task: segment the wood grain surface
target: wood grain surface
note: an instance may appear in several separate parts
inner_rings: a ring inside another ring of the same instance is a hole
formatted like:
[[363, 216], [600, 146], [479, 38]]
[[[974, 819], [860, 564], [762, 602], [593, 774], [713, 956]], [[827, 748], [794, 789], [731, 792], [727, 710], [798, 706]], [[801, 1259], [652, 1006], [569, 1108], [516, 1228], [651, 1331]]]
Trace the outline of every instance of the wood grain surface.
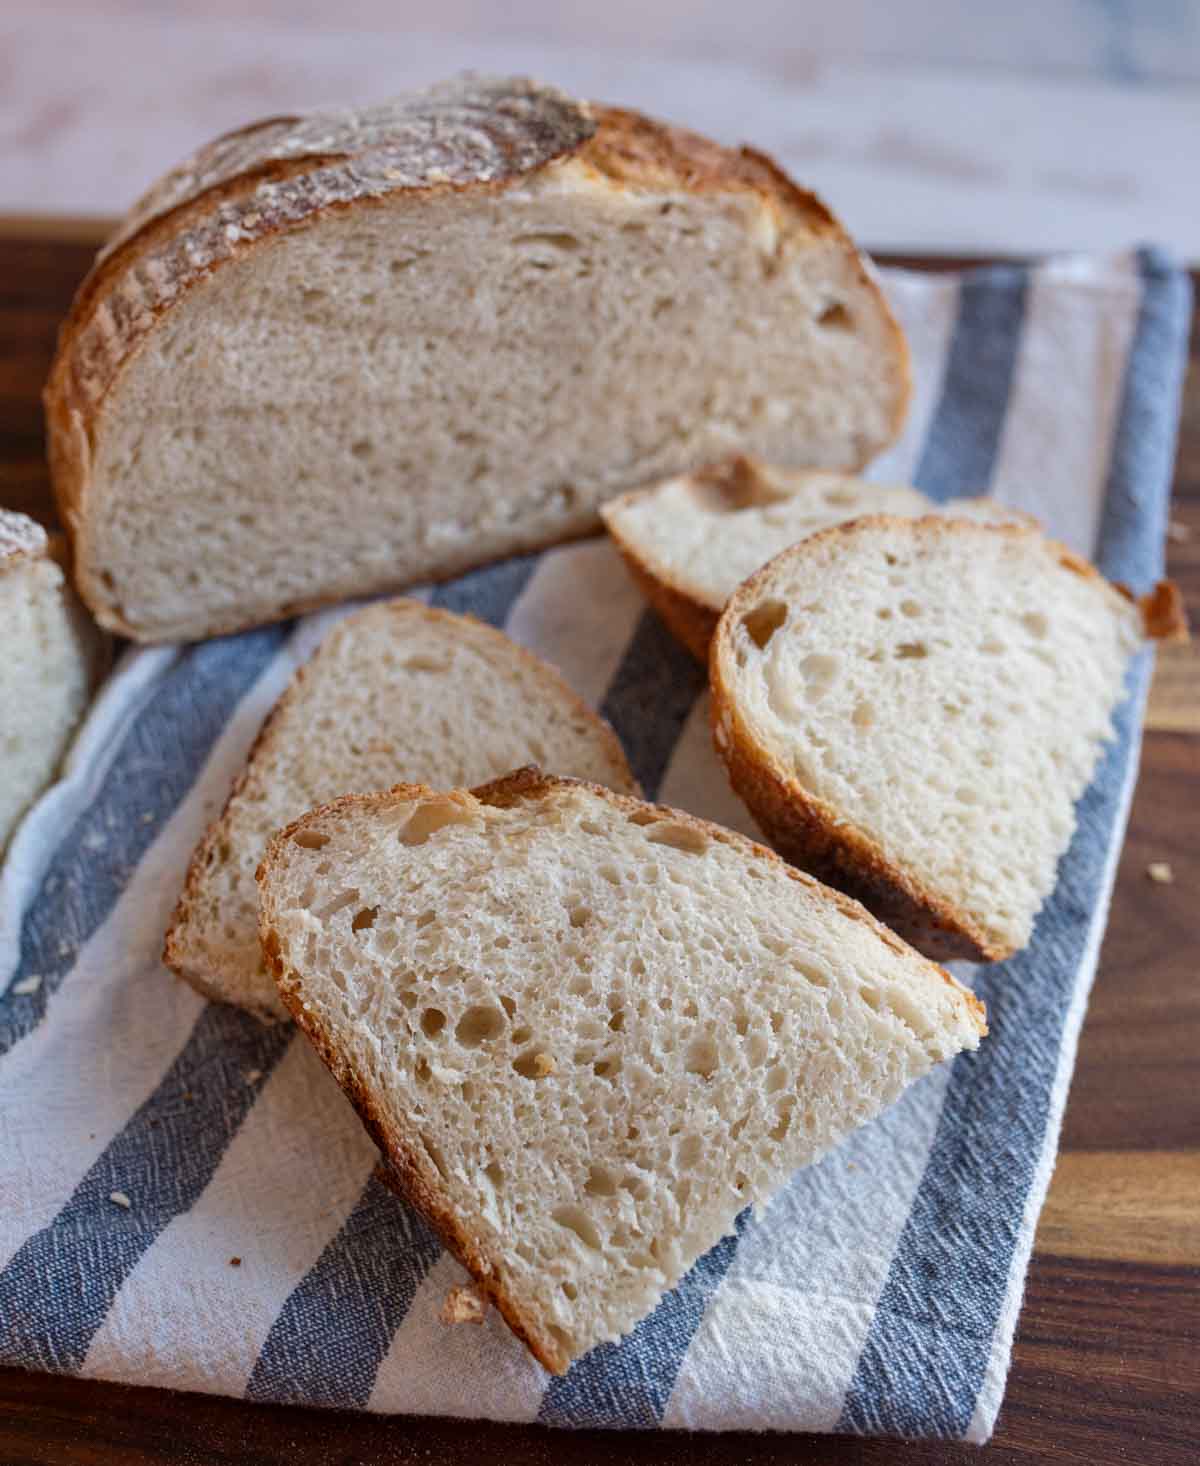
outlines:
[[[1200, 653], [1195, 645], [1160, 657], [1131, 823], [1066, 1116], [1060, 1160], [1039, 1229], [1006, 1399], [995, 1436], [981, 1459], [975, 1447], [740, 1433], [722, 1436], [583, 1432], [316, 1411], [0, 1370], [0, 1462], [42, 1466], [207, 1466], [278, 1462], [296, 1466], [473, 1461], [518, 1466], [553, 1462], [717, 1466], [820, 1462], [854, 1466], [948, 1466], [980, 1461], [996, 1466], [1043, 1462], [1193, 1466], [1200, 1458], [1200, 991]], [[44, 231], [11, 223], [0, 231], [0, 503], [53, 522], [43, 455], [39, 397], [58, 324], [91, 255], [90, 224]], [[1200, 329], [1194, 324], [1168, 549], [1170, 573], [1183, 587], [1193, 625], [1200, 628]], [[1172, 870], [1169, 884], [1150, 880], [1147, 866], [1165, 860]]]

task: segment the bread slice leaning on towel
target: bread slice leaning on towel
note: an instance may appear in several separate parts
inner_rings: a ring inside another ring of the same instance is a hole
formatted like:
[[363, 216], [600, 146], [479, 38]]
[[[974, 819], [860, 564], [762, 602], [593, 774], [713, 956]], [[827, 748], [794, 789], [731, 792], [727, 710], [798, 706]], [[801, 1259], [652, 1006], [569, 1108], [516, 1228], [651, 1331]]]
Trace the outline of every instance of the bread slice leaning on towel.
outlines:
[[53, 779], [95, 687], [109, 662], [110, 644], [79, 603], [55, 558], [56, 545], [37, 522], [17, 512], [0, 509], [0, 856], [22, 815]]
[[347, 798], [306, 816], [273, 839], [259, 873], [262, 944], [285, 1002], [358, 1109], [399, 1185], [430, 1220], [537, 1358], [556, 1373], [598, 1343], [625, 1335], [754, 1202], [763, 1202], [790, 1176], [877, 1113], [931, 1066], [977, 1044], [984, 1029], [982, 1006], [943, 971], [919, 956], [862, 910], [741, 836], [672, 810], [527, 769], [472, 793], [439, 794], [412, 784], [369, 798]]
[[818, 530], [867, 514], [883, 513], [917, 517], [937, 513], [990, 522], [1034, 522], [990, 498], [961, 498], [938, 504], [910, 486], [877, 484], [842, 474], [810, 470], [789, 470], [743, 455], [621, 496], [601, 507], [605, 524], [641, 590], [675, 636], [701, 661], [707, 662], [709, 646], [721, 612], [737, 586], [784, 549]]
[[595, 530], [602, 501], [634, 486], [744, 448], [784, 462], [850, 470], [873, 456], [897, 431], [909, 394], [908, 358], [902, 336], [865, 262], [829, 211], [757, 152], [731, 149], [631, 112], [588, 104], [532, 82], [469, 77], [360, 111], [272, 119], [216, 140], [160, 182], [138, 206], [82, 286], [63, 331], [46, 398], [55, 493], [72, 532], [79, 588], [102, 622], [137, 640], [189, 639], [242, 628], [324, 602], [450, 576], [477, 564]]
[[265, 723], [227, 805], [196, 849], [165, 941], [164, 962], [207, 996], [243, 1007], [268, 1020], [288, 1016], [261, 958], [254, 872], [271, 835], [304, 811], [347, 792], [373, 792], [410, 779], [446, 789], [481, 782], [531, 760], [632, 793], [637, 787], [616, 737], [607, 724], [584, 705], [553, 669], [487, 625], [406, 599], [372, 605], [341, 620], [296, 676]]
[[1130, 659], [1147, 638], [1185, 634], [1177, 593], [1167, 584], [1139, 603], [1078, 557], [1028, 525], [993, 526], [939, 518], [869, 517], [813, 535], [779, 556], [735, 592], [719, 622], [710, 662], [715, 740], [737, 791], [781, 854], [853, 894], [929, 956], [998, 960], [1025, 946], [1075, 827], [1074, 804], [1089, 783], [1112, 728]]

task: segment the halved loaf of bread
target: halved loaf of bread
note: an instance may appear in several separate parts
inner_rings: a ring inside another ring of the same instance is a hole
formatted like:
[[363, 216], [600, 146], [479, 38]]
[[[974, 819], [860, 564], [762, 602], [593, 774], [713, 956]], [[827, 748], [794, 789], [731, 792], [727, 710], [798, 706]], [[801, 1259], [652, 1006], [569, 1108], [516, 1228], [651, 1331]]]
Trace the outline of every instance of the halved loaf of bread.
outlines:
[[1104, 580], [1091, 566], [1032, 527], [879, 516], [824, 531], [787, 550], [736, 591], [721, 618], [711, 652], [714, 734], [734, 786], [780, 853], [855, 896], [930, 956], [997, 960], [1025, 946], [1074, 829], [1074, 804], [1091, 778], [1123, 692], [1127, 663], [1146, 637], [1174, 635], [1183, 628], [1177, 594], [1166, 584], [1140, 604]]
[[306, 810], [347, 792], [371, 793], [408, 779], [448, 789], [487, 780], [530, 760], [628, 792], [637, 788], [614, 732], [585, 706], [553, 669], [488, 625], [405, 599], [371, 605], [340, 622], [294, 679], [267, 720], [225, 808], [196, 849], [165, 941], [164, 962], [209, 997], [249, 1009], [266, 1020], [288, 1016], [260, 956], [255, 870], [271, 835]]
[[643, 593], [674, 635], [700, 660], [707, 662], [709, 646], [721, 612], [735, 588], [784, 549], [818, 530], [867, 514], [922, 516], [940, 512], [972, 520], [1033, 523], [1028, 517], [987, 498], [961, 498], [939, 505], [911, 486], [874, 484], [848, 475], [816, 470], [787, 470], [742, 454], [690, 474], [678, 475], [650, 487], [630, 492], [602, 506], [601, 512], [607, 528]]
[[0, 509], [0, 855], [22, 815], [54, 777], [93, 691], [109, 660], [109, 642], [80, 605], [54, 556], [65, 547], [54, 543], [38, 523], [22, 514]]
[[470, 77], [363, 111], [271, 119], [213, 142], [150, 190], [82, 286], [64, 330], [46, 396], [52, 468], [60, 508], [73, 533], [78, 585], [100, 621], [138, 640], [194, 638], [259, 623], [319, 603], [452, 575], [478, 563], [595, 530], [600, 502], [653, 477], [688, 470], [730, 451], [749, 448], [782, 462], [845, 469], [864, 463], [895, 435], [910, 391], [906, 346], [871, 274], [835, 218], [759, 153], [733, 150], [629, 112], [587, 104], [526, 81]]
[[435, 1226], [542, 1364], [557, 1372], [598, 1343], [625, 1335], [751, 1202], [763, 1203], [797, 1167], [811, 1162], [886, 1105], [929, 1067], [977, 1044], [985, 1023], [976, 999], [851, 902], [790, 868], [760, 845], [688, 815], [526, 769], [483, 789], [439, 795], [417, 785], [338, 802], [306, 816], [273, 839], [259, 873], [262, 943], [284, 1000], [362, 1116], [396, 1181]]

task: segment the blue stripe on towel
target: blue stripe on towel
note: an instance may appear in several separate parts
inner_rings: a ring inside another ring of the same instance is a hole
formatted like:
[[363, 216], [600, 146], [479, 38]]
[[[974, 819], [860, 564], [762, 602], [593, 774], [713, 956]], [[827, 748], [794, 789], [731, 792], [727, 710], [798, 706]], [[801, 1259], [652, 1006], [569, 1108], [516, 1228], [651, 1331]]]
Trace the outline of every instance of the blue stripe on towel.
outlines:
[[706, 685], [705, 669], [673, 638], [656, 614], [648, 610], [641, 615], [630, 642], [610, 684], [600, 710], [618, 735], [631, 767], [648, 800], [655, 799], [685, 723], [696, 700]]
[[380, 1366], [423, 1278], [441, 1253], [441, 1244], [424, 1220], [373, 1176], [341, 1229], [290, 1296], [272, 1326], [245, 1390], [248, 1399], [362, 1408], [367, 1404]]
[[1143, 287], [1141, 305], [1127, 367], [1119, 429], [1113, 447], [1099, 536], [1098, 565], [1107, 576], [1125, 581], [1140, 592], [1147, 590], [1163, 574], [1163, 556], [1169, 496], [1155, 491], [1170, 480], [1173, 463], [1178, 406], [1187, 367], [1187, 348], [1191, 317], [1191, 281], [1154, 249], [1138, 252]]
[[[209, 1004], [158, 1087], [101, 1154], [53, 1221], [27, 1239], [0, 1274], [0, 1295], [6, 1306], [0, 1321], [0, 1362], [67, 1372], [78, 1370], [122, 1283], [169, 1222], [195, 1205], [267, 1077], [293, 1037], [289, 1026], [268, 1027], [230, 1006]], [[127, 1211], [110, 1199], [112, 1192], [124, 1193], [132, 1203]], [[245, 1075], [257, 1068], [262, 1077], [250, 1084]]]
[[14, 981], [37, 974], [42, 980], [35, 993], [0, 997], [0, 1057], [36, 1027], [44, 1015], [48, 999], [74, 964], [78, 951], [107, 918], [140, 859], [193, 784], [209, 752], [241, 698], [260, 675], [285, 638], [286, 628], [276, 626], [238, 637], [225, 638], [188, 648], [166, 674], [126, 733], [122, 747], [111, 762], [94, 801], [63, 836], [22, 922], [20, 957]]
[[649, 1428], [659, 1426], [687, 1350], [709, 1302], [729, 1268], [749, 1215], [748, 1208], [737, 1217], [736, 1234], [724, 1237], [695, 1264], [649, 1316], [619, 1343], [598, 1346], [573, 1365], [567, 1375], [552, 1379], [544, 1395], [538, 1418], [541, 1423], [566, 1427]]
[[468, 614], [502, 629], [513, 606], [532, 576], [540, 557], [536, 554], [521, 556], [471, 572], [453, 581], [438, 585], [431, 595], [430, 606], [461, 614]]
[[[1118, 836], [1125, 786], [1138, 754], [1141, 710], [1151, 669], [1145, 653], [1130, 668], [1128, 698], [1114, 718], [1117, 733], [1079, 805], [1075, 837], [1059, 868], [1058, 885], [1038, 919], [1033, 944], [1008, 962], [984, 969], [976, 989], [987, 1005], [991, 1032], [977, 1054], [957, 1057], [927, 1169], [899, 1243], [838, 1427], [861, 1433], [961, 1437], [969, 1426], [988, 1361], [1032, 1178], [1042, 1151], [1065, 1018], [1103, 885], [1108, 849]], [[1154, 577], [1162, 550], [1160, 515], [1178, 407], [1175, 377], [1186, 343], [1170, 313], [1182, 312], [1178, 281], [1154, 256], [1142, 256], [1143, 295], [1115, 436], [1100, 547], [1101, 564], [1112, 575]]]
[[922, 491], [938, 501], [987, 491], [1003, 428], [1024, 318], [1029, 276], [1028, 267], [995, 267], [966, 274], [961, 284], [957, 319], [948, 354], [942, 390], [915, 475], [915, 483]]

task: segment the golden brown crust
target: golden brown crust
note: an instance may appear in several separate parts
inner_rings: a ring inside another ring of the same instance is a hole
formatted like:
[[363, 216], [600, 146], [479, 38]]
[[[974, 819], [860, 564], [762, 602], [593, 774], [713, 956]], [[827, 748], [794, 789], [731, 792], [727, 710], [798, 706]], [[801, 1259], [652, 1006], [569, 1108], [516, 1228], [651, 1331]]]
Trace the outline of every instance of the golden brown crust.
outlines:
[[535, 1357], [551, 1372], [564, 1373], [571, 1362], [558, 1342], [522, 1311], [505, 1286], [503, 1259], [464, 1227], [443, 1189], [433, 1163], [415, 1136], [388, 1125], [374, 1102], [368, 1084], [342, 1056], [319, 1020], [304, 1008], [293, 973], [284, 964], [270, 897], [264, 889], [267, 872], [283, 845], [300, 832], [347, 813], [414, 803], [427, 799], [455, 802], [467, 810], [482, 804], [502, 809], [564, 791], [583, 788], [627, 815], [635, 815], [648, 824], [664, 819], [679, 823], [770, 867], [830, 900], [850, 919], [868, 924], [891, 950], [923, 964], [955, 992], [979, 1035], [987, 1035], [986, 1016], [982, 1003], [943, 969], [923, 959], [856, 902], [782, 861], [775, 853], [741, 835], [666, 806], [653, 805], [584, 781], [544, 774], [532, 765], [472, 790], [442, 793], [421, 785], [402, 784], [380, 795], [347, 795], [299, 818], [273, 838], [256, 873], [263, 896], [259, 925], [264, 955], [285, 1004], [355, 1107], [384, 1158], [380, 1179], [422, 1213]]
[[1108, 582], [1092, 564], [1045, 535], [1032, 520], [987, 524], [941, 516], [912, 519], [873, 514], [823, 530], [779, 554], [737, 590], [722, 615], [710, 651], [711, 722], [716, 749], [726, 766], [732, 785], [780, 854], [854, 897], [919, 950], [935, 960], [1003, 961], [1016, 947], [996, 941], [974, 919], [887, 856], [878, 841], [848, 823], [833, 807], [803, 786], [793, 775], [778, 768], [761, 746], [742, 711], [732, 679], [726, 677], [721, 663], [732, 654], [731, 641], [736, 620], [764, 591], [782, 563], [799, 554], [819, 553], [829, 540], [883, 527], [902, 535], [970, 536], [977, 533], [1039, 539], [1048, 545], [1064, 568], [1133, 599], [1127, 591]]
[[[221, 842], [227, 838], [231, 808], [257, 774], [257, 764], [272, 751], [279, 725], [291, 705], [299, 698], [325, 643], [321, 642], [308, 662], [298, 667], [261, 726], [249, 750], [246, 761], [217, 817], [212, 821], [190, 858], [184, 884], [164, 935], [162, 963], [210, 1000], [228, 1002], [228, 994], [213, 982], [209, 974], [189, 962], [185, 936], [202, 893], [206, 869]], [[587, 705], [552, 666], [492, 626], [474, 617], [424, 605], [418, 601], [399, 598], [354, 612], [330, 630], [330, 635], [360, 619], [385, 614], [450, 625], [458, 634], [483, 640], [498, 658], [517, 658], [548, 690], [548, 695], [594, 729], [613, 783], [634, 796], [641, 793], [616, 734], [608, 722]], [[271, 1009], [250, 1005], [246, 1008], [264, 1023], [279, 1022], [279, 1015]]]
[[606, 518], [607, 528], [627, 568], [642, 594], [677, 640], [702, 664], [707, 665], [709, 647], [720, 615], [653, 571], [639, 556], [632, 542], [622, 536], [617, 525]]
[[1141, 612], [1146, 636], [1152, 640], [1173, 643], [1187, 643], [1191, 638], [1183, 599], [1178, 587], [1172, 581], [1160, 581], [1151, 592], [1136, 601]]

